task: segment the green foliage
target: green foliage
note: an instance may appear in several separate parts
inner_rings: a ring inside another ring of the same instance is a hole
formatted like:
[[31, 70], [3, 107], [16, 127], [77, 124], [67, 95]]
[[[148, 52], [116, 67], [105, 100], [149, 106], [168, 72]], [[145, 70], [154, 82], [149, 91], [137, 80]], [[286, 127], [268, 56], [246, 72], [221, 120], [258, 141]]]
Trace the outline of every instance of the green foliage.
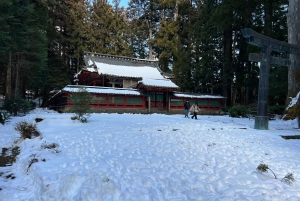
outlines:
[[269, 169], [273, 174], [276, 180], [277, 178], [275, 174], [268, 166], [269, 165], [267, 165], [263, 163], [261, 163], [257, 168], [256, 170], [260, 172], [268, 172]]
[[73, 93], [71, 97], [71, 103], [73, 104], [70, 110], [70, 111], [75, 113], [78, 120], [82, 122], [82, 123], [86, 123], [87, 122], [87, 118], [91, 115], [89, 114], [90, 110], [92, 101], [92, 96], [84, 87], [80, 87], [77, 92]]
[[259, 164], [259, 166], [257, 167], [257, 171], [262, 172], [268, 172], [269, 167], [267, 167], [269, 166], [263, 163]]
[[272, 106], [268, 106], [268, 112], [270, 112], [272, 114], [277, 114], [281, 115], [283, 114], [285, 110], [285, 106], [283, 105], [274, 105]]
[[293, 174], [291, 173], [289, 173], [286, 175], [285, 176], [282, 180], [286, 181], [288, 184], [292, 184], [295, 180]]
[[229, 113], [229, 110], [232, 108], [227, 106], [226, 107], [222, 107], [222, 111], [226, 113]]
[[[90, 51], [109, 54], [115, 55], [126, 56], [131, 56], [132, 52], [129, 46], [130, 42], [129, 32], [129, 24], [125, 17], [126, 13], [120, 8], [114, 7], [106, 1], [102, 0], [98, 1], [94, 1], [93, 6], [89, 9], [91, 9], [90, 18], [91, 19], [90, 28], [86, 29], [87, 33], [85, 35], [89, 34], [91, 42], [88, 48], [90, 48]], [[87, 24], [84, 21], [83, 24]], [[81, 29], [79, 26], [77, 29]]]
[[12, 96], [24, 95], [25, 89], [34, 89], [41, 88], [44, 82], [47, 59], [47, 48], [46, 27], [48, 19], [44, 12], [47, 8], [44, 1], [20, 0], [13, 0], [9, 1], [5, 0], [0, 0], [0, 7], [1, 13], [0, 22], [1, 26], [0, 31], [0, 53], [1, 57], [0, 61], [4, 63], [7, 70], [7, 74], [6, 85], [8, 90], [7, 95], [8, 99]]
[[[269, 165], [263, 164], [265, 163], [260, 163], [256, 170], [263, 173], [264, 172], [268, 172], [269, 169], [273, 174], [276, 180], [277, 178], [275, 174], [268, 166]], [[293, 183], [295, 181], [294, 177], [292, 173], [287, 173], [289, 174], [285, 175], [285, 177], [281, 179], [287, 182], [289, 184]]]
[[0, 122], [3, 126], [5, 123], [9, 118], [6, 111], [4, 111], [0, 110]]
[[[248, 61], [248, 53], [253, 52], [259, 52], [260, 48], [248, 44], [241, 33], [241, 29], [248, 27], [278, 40], [287, 41], [286, 9], [288, 4], [288, 0], [266, 1], [251, 1], [247, 0], [233, 1], [199, 1], [192, 3], [185, 1], [157, 1], [131, 0], [127, 10], [117, 5], [117, 0], [113, 6], [104, 0], [83, 1], [73, 0], [66, 1], [56, 0], [47, 1], [29, 0], [0, 0], [0, 56], [0, 71], [9, 73], [12, 68], [11, 83], [18, 86], [11, 86], [12, 91], [20, 88], [19, 92], [23, 93], [24, 89], [41, 90], [44, 107], [49, 97], [49, 92], [55, 88], [59, 89], [73, 82], [74, 73], [78, 72], [83, 66], [83, 52], [88, 51], [111, 54], [146, 58], [152, 48], [158, 59], [161, 69], [166, 72], [172, 70], [176, 84], [180, 86], [182, 91], [221, 94], [226, 97], [235, 97], [235, 103], [248, 105], [257, 99], [258, 74], [259, 70], [257, 63]], [[271, 67], [270, 74], [270, 82], [269, 99], [272, 105], [285, 105], [287, 90], [287, 75], [288, 69], [284, 67]], [[5, 75], [0, 73], [0, 80], [1, 90], [5, 89]], [[8, 67], [10, 55], [12, 59], [12, 66]], [[227, 105], [231, 106], [231, 98], [227, 98]], [[232, 96], [232, 85], [236, 94]]]
[[31, 108], [32, 109], [36, 108], [36, 104], [37, 106], [36, 102], [30, 101], [29, 101]]
[[22, 139], [27, 139], [25, 138], [31, 139], [36, 137], [41, 136], [41, 134], [38, 130], [35, 123], [30, 123], [27, 121], [23, 120], [15, 124], [14, 129], [20, 133]]
[[284, 105], [285, 103], [288, 90], [288, 79], [287, 81], [288, 75], [288, 67], [278, 66], [276, 67], [271, 67], [270, 73], [269, 84], [269, 104], [272, 105]]
[[12, 6], [12, 2], [10, 1], [4, 0], [0, 0], [0, 13], [1, 11], [0, 23], [2, 28], [0, 30], [0, 56], [2, 52], [3, 53], [4, 53], [8, 50], [9, 42], [9, 33], [8, 35], [9, 27], [9, 21], [7, 21], [13, 17], [12, 9], [8, 9]]
[[30, 103], [27, 100], [19, 98], [13, 98], [5, 101], [4, 104], [3, 108], [10, 112], [10, 113], [14, 113], [15, 117], [16, 116], [18, 112], [28, 113], [31, 108], [32, 108]]
[[246, 106], [238, 105], [231, 107], [229, 111], [229, 116], [232, 117], [246, 117], [247, 115], [247, 113], [248, 111]]

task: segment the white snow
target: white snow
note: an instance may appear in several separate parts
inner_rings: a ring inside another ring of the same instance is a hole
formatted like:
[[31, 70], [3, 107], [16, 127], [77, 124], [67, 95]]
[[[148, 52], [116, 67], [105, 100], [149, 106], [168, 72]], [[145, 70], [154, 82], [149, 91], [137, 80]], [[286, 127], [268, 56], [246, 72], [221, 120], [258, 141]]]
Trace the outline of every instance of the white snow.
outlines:
[[99, 73], [100, 74], [112, 75], [117, 76], [126, 77], [145, 78], [160, 79], [164, 79], [164, 78], [161, 74], [156, 67], [144, 66], [135, 67], [133, 66], [124, 66], [107, 64], [105, 63], [95, 62], [96, 65]]
[[297, 92], [299, 93], [295, 96], [297, 97], [292, 98], [294, 97], [288, 97], [292, 100], [291, 101], [287, 107], [286, 110], [290, 109], [289, 108], [294, 106], [297, 102], [299, 98], [300, 94], [300, 92]]
[[93, 86], [75, 85], [68, 85], [61, 90], [60, 90], [54, 95], [51, 98], [51, 99], [55, 97], [59, 94], [64, 91], [71, 92], [78, 92], [78, 91], [81, 87], [85, 88], [88, 92], [92, 93], [101, 94], [111, 94], [130, 95], [141, 95], [141, 92], [135, 89], [127, 88], [119, 88], [105, 87]]
[[180, 88], [170, 80], [168, 79], [155, 79], [143, 78], [140, 82], [147, 86], [158, 86], [165, 87], [176, 88]]
[[106, 87], [92, 86], [74, 85], [68, 85], [61, 90], [71, 92], [77, 92], [80, 87], [84, 87], [87, 91], [91, 93], [111, 94], [115, 94], [132, 95], [141, 95], [140, 91], [136, 90], [137, 89], [125, 88], [118, 88]]
[[[48, 110], [37, 109], [23, 117], [14, 117], [4, 126], [0, 124], [0, 148], [15, 146], [19, 146], [21, 150], [16, 162], [12, 166], [0, 167], [0, 200], [11, 201], [64, 201], [176, 201], [213, 200], [217, 201], [264, 200], [283, 200], [296, 201], [300, 200], [300, 145], [299, 140], [285, 140], [279, 135], [300, 135], [296, 120], [283, 121], [279, 119], [269, 122], [269, 130], [254, 130], [254, 120], [246, 118], [231, 118], [227, 116], [198, 116], [198, 120], [184, 118], [184, 114], [180, 115], [171, 115], [153, 114], [149, 115], [135, 114], [92, 114], [87, 124], [70, 119], [73, 114], [61, 114]], [[36, 123], [43, 137], [18, 141], [19, 135], [14, 129], [15, 123], [24, 120], [33, 122], [36, 117], [43, 118], [42, 122]], [[260, 173], [255, 169], [262, 161], [274, 171], [279, 179], [275, 179], [272, 173]], [[288, 173], [293, 173], [296, 181], [290, 185], [281, 179]], [[58, 147], [54, 149], [43, 149], [42, 147], [56, 142]], [[35, 158], [39, 160], [29, 167], [30, 161]], [[15, 179], [5, 177], [10, 174], [14, 174]]]
[[[86, 68], [89, 72], [94, 72], [98, 71], [98, 74], [101, 74], [117, 76], [123, 77], [138, 78], [142, 79], [143, 80], [139, 81], [148, 86], [154, 86], [167, 87], [180, 88], [170, 80], [165, 78], [161, 73], [156, 67], [144, 66], [129, 66], [115, 65], [97, 62], [95, 62], [97, 69], [93, 68]], [[78, 77], [78, 75], [82, 72], [80, 71], [76, 76], [74, 77]], [[91, 60], [88, 61], [91, 62]]]
[[193, 94], [188, 94], [175, 92], [174, 95], [176, 97], [191, 98], [207, 98], [216, 99], [220, 99], [225, 98], [225, 97], [217, 95], [209, 95]]

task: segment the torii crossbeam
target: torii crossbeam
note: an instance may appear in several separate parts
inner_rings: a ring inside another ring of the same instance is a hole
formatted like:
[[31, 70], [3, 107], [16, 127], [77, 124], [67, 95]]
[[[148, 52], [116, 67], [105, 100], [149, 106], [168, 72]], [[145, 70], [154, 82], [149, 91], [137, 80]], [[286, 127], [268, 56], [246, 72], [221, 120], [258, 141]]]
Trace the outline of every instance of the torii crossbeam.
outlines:
[[261, 62], [259, 75], [258, 102], [257, 115], [255, 118], [255, 122], [254, 129], [268, 130], [268, 121], [267, 108], [268, 104], [269, 82], [269, 78], [270, 64], [282, 66], [295, 67], [300, 68], [300, 62], [290, 60], [285, 58], [275, 57], [271, 56], [271, 52], [274, 51], [281, 53], [286, 56], [290, 54], [300, 55], [300, 46], [295, 45], [280, 41], [263, 35], [256, 32], [249, 28], [242, 29], [243, 36], [245, 37], [248, 43], [256, 46], [261, 47], [262, 53], [263, 54], [249, 53], [249, 61]]

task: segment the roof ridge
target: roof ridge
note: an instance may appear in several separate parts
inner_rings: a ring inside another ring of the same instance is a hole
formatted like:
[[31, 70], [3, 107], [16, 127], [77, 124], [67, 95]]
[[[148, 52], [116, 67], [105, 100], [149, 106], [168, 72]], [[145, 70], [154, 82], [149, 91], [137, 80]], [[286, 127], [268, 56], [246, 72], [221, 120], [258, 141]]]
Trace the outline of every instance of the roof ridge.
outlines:
[[131, 57], [123, 56], [114, 55], [98, 53], [94, 52], [84, 52], [85, 55], [93, 57], [102, 57], [116, 59], [120, 59], [130, 61], [135, 61], [149, 63], [154, 63], [152, 62], [158, 63], [158, 60], [144, 59], [135, 58]]

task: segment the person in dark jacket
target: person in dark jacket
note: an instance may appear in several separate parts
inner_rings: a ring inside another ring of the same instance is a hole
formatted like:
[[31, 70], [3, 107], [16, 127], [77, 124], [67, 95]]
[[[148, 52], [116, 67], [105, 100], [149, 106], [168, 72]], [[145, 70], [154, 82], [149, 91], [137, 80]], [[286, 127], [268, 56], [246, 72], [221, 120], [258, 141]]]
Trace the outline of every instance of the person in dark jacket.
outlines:
[[189, 112], [190, 104], [188, 100], [185, 100], [184, 106], [185, 112], [185, 119], [186, 117], [189, 118], [188, 114]]

